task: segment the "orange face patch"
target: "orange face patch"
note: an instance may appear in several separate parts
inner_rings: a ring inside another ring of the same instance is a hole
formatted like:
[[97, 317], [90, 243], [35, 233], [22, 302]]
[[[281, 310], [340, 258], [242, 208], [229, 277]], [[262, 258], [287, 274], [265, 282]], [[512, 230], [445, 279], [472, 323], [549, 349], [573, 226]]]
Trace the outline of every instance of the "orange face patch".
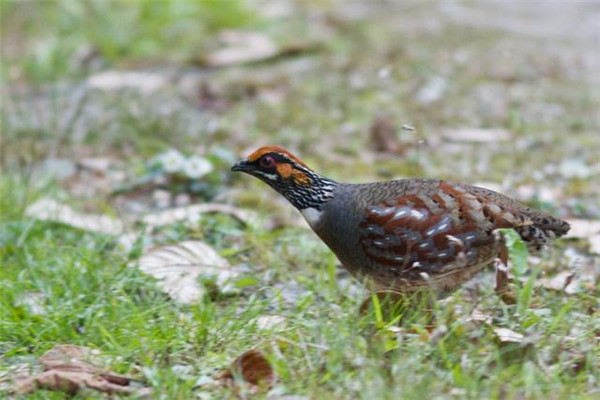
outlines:
[[280, 147], [276, 146], [265, 146], [258, 149], [248, 156], [248, 161], [253, 162], [257, 160], [265, 154], [273, 152], [282, 154], [293, 160], [298, 164], [304, 166], [308, 168], [304, 163], [292, 154], [286, 150]]
[[292, 165], [291, 165], [286, 162], [284, 163], [278, 163], [276, 168], [278, 173], [282, 178], [287, 179], [293, 174], [293, 169]]
[[303, 172], [299, 170], [295, 169], [293, 169], [291, 173], [294, 180], [297, 184], [305, 185], [309, 185], [311, 183], [311, 179]]

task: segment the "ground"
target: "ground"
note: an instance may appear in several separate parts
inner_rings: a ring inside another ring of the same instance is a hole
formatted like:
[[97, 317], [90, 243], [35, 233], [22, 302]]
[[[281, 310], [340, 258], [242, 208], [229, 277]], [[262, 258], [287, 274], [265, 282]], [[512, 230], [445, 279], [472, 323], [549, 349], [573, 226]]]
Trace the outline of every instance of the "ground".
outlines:
[[[91, 347], [106, 369], [138, 378], [158, 397], [173, 399], [239, 397], [276, 398], [596, 398], [600, 393], [599, 240], [592, 221], [600, 219], [600, 139], [600, 51], [599, 6], [597, 2], [457, 3], [277, 2], [172, 2], [128, 4], [102, 1], [25, 3], [2, 2], [2, 155], [0, 237], [0, 391], [11, 397], [18, 371], [40, 371], [39, 357], [58, 343]], [[541, 255], [527, 258], [518, 242], [510, 244], [517, 305], [506, 306], [494, 293], [492, 270], [449, 297], [398, 322], [378, 310], [358, 311], [368, 294], [340, 266], [333, 255], [304, 224], [296, 211], [262, 182], [228, 171], [232, 163], [264, 143], [286, 146], [316, 170], [336, 180], [356, 182], [422, 176], [488, 186], [573, 222], [575, 234]], [[217, 251], [231, 271], [226, 284], [201, 272], [188, 283], [198, 301], [180, 301], [177, 283], [170, 290], [136, 262], [154, 248], [191, 240], [204, 242]], [[259, 389], [224, 383], [214, 377], [250, 348], [264, 353], [278, 378], [271, 387]], [[143, 217], [176, 207], [207, 203], [231, 205], [229, 209], [151, 224]], [[195, 155], [202, 158], [185, 173], [169, 173], [169, 163]], [[50, 217], [31, 211], [33, 206], [51, 198], [61, 208]], [[61, 391], [36, 390], [23, 398], [67, 398]], [[98, 392], [84, 388], [75, 398], [101, 398]], [[108, 220], [84, 219], [90, 215], [105, 215]]]

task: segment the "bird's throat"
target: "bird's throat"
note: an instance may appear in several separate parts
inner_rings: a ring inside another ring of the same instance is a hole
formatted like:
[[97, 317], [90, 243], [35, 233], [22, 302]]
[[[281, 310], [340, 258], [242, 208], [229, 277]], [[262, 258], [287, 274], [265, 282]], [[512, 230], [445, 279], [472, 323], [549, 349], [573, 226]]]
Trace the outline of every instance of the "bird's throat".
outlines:
[[316, 229], [317, 225], [318, 225], [322, 215], [323, 211], [321, 211], [315, 208], [310, 207], [310, 208], [301, 209], [300, 212], [309, 225], [313, 230]]

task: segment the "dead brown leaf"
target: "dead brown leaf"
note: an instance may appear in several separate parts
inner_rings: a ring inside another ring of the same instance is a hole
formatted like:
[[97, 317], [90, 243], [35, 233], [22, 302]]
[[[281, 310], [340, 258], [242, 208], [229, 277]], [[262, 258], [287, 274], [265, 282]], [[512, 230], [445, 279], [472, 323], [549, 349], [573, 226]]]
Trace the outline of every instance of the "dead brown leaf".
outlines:
[[189, 304], [201, 300], [207, 290], [198, 282], [198, 277], [214, 278], [217, 288], [221, 291], [227, 290], [227, 283], [238, 275], [237, 271], [232, 269], [227, 261], [220, 256], [215, 250], [205, 243], [198, 241], [185, 241], [172, 245], [168, 245], [150, 250], [140, 258], [137, 264], [141, 271], [158, 279], [160, 288], [164, 291], [174, 300], [183, 304]]
[[15, 392], [19, 394], [27, 394], [39, 389], [63, 391], [73, 395], [83, 388], [87, 388], [110, 394], [134, 394], [142, 396], [152, 393], [150, 388], [135, 387], [129, 385], [135, 378], [103, 370], [92, 362], [98, 362], [99, 358], [94, 356], [91, 349], [84, 347], [72, 345], [57, 345], [39, 358], [45, 371], [41, 373], [24, 378], [16, 383]]
[[217, 379], [225, 384], [231, 385], [235, 383], [235, 378], [241, 378], [243, 382], [247, 383], [257, 388], [261, 387], [268, 388], [272, 387], [276, 379], [276, 375], [270, 363], [260, 350], [253, 349], [244, 353], [235, 360], [229, 369], [223, 371], [216, 376]]
[[374, 120], [370, 128], [370, 138], [371, 146], [376, 152], [389, 153], [401, 153], [401, 147], [396, 133], [397, 129], [390, 117], [383, 115], [379, 115]]
[[62, 223], [77, 228], [94, 232], [113, 235], [122, 233], [124, 228], [122, 222], [106, 215], [101, 215], [80, 213], [74, 210], [70, 207], [48, 198], [43, 198], [38, 201], [27, 208], [26, 213], [28, 217], [44, 221], [50, 221]]
[[199, 87], [197, 93], [197, 97], [196, 97], [198, 106], [201, 110], [205, 110], [217, 112], [222, 112], [228, 109], [231, 105], [229, 100], [222, 94], [216, 93], [212, 86], [211, 86], [206, 82], [202, 82]]

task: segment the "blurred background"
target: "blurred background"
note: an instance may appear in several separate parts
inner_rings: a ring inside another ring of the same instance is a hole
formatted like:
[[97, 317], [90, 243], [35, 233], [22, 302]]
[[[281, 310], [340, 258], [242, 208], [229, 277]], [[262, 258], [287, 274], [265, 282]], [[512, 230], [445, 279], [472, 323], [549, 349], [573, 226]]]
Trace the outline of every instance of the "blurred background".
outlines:
[[[281, 378], [277, 393], [307, 394], [312, 398], [407, 398], [472, 396], [476, 398], [565, 398], [598, 391], [598, 284], [600, 276], [600, 9], [599, 1], [486, 1], [464, 2], [381, 1], [149, 1], [0, 1], [1, 65], [0, 255], [6, 268], [0, 268], [0, 370], [8, 370], [62, 342], [99, 348], [114, 371], [142, 376], [165, 398], [190, 398], [201, 383], [257, 343], [275, 343], [271, 357]], [[526, 253], [512, 259], [519, 300], [516, 311], [508, 311], [493, 294], [493, 275], [448, 299], [437, 312], [438, 327], [422, 326], [409, 330], [377, 325], [377, 334], [356, 335], [375, 328], [357, 313], [363, 294], [361, 286], [351, 279], [288, 203], [258, 180], [229, 171], [234, 161], [265, 144], [284, 146], [325, 176], [341, 181], [362, 182], [419, 176], [466, 182], [497, 190], [570, 221], [573, 233], [552, 251], [528, 264]], [[233, 285], [202, 270], [180, 280], [172, 264], [155, 272], [127, 267], [148, 248], [190, 240], [201, 241], [201, 252], [232, 266]], [[284, 333], [267, 332], [253, 323], [265, 316], [287, 323]], [[517, 363], [505, 360], [510, 341]], [[0, 376], [0, 391], [6, 388], [4, 374]]]
[[52, 178], [65, 178], [72, 169], [69, 163], [83, 158], [100, 157], [128, 164], [127, 172], [137, 168], [136, 176], [143, 175], [149, 159], [171, 148], [209, 158], [216, 167], [203, 195], [215, 197], [229, 181], [228, 162], [262, 144], [277, 144], [289, 148], [316, 168], [337, 178], [357, 181], [406, 176], [424, 176], [482, 183], [528, 201], [559, 208], [562, 215], [599, 215], [599, 186], [588, 183], [600, 173], [599, 109], [600, 51], [599, 2], [414, 2], [198, 1], [123, 2], [95, 1], [2, 2], [2, 128], [3, 166], [6, 172], [33, 168]]

